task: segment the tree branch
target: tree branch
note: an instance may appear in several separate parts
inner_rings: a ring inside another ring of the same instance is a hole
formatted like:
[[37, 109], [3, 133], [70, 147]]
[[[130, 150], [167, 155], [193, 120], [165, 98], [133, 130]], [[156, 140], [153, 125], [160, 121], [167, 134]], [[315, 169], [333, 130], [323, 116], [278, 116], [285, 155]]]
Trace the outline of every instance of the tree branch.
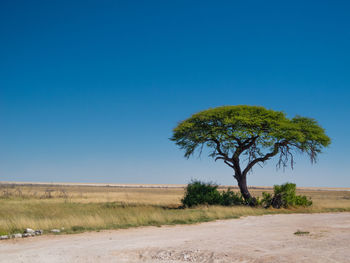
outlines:
[[266, 154], [265, 156], [255, 159], [249, 163], [245, 169], [244, 168], [243, 174], [247, 174], [250, 169], [256, 164], [260, 162], [264, 162], [277, 154], [278, 154], [280, 147], [285, 146], [288, 144], [288, 141], [282, 141], [284, 142], [279, 142], [274, 144], [274, 148], [272, 152]]
[[229, 161], [225, 160], [224, 161], [225, 165], [226, 164], [235, 170], [235, 169], [234, 165], [230, 164]]
[[254, 145], [256, 141], [259, 136], [255, 136], [245, 140], [243, 143], [239, 140], [238, 145], [239, 143], [239, 146], [234, 153], [230, 159], [230, 161], [232, 164], [233, 165], [229, 165], [229, 164], [225, 162], [227, 164], [234, 169], [235, 173], [235, 177], [241, 177], [242, 173], [240, 165], [240, 162], [239, 157], [241, 153], [248, 149], [253, 145]]
[[218, 153], [220, 155], [226, 159], [229, 160], [229, 158], [227, 154], [226, 154], [221, 150], [220, 143], [217, 139], [211, 139], [216, 145], [216, 150]]
[[253, 137], [252, 137], [246, 140], [241, 144], [242, 146], [237, 148], [237, 149], [234, 154], [233, 153], [232, 159], [237, 158], [238, 158], [241, 153], [248, 149], [255, 144], [256, 141], [259, 136], [255, 136]]
[[214, 139], [212, 139], [213, 143], [214, 141], [216, 145], [216, 150], [220, 156], [216, 157], [215, 160], [216, 161], [220, 159], [225, 161], [223, 162], [226, 164], [235, 170], [236, 170], [235, 165], [230, 163], [232, 163], [232, 161], [228, 156], [227, 154], [226, 154], [221, 150], [220, 143], [218, 140]]
[[260, 137], [259, 136], [255, 136], [251, 138], [245, 141], [246, 142], [243, 142], [248, 144], [244, 145], [242, 149], [243, 149], [242, 152], [248, 149], [255, 144], [256, 140]]

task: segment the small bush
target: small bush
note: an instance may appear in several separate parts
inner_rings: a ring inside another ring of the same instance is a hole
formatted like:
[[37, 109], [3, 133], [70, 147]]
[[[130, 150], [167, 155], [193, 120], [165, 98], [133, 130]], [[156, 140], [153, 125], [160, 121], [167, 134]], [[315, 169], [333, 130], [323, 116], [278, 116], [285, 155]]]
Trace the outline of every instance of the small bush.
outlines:
[[284, 183], [286, 184], [279, 185], [275, 185], [274, 188], [274, 195], [272, 196], [271, 194], [263, 192], [263, 197], [261, 201], [262, 205], [266, 208], [270, 207], [271, 206], [275, 208], [280, 208], [282, 207], [287, 208], [291, 206], [310, 206], [312, 205], [312, 201], [305, 196], [297, 195], [296, 194], [296, 185], [292, 183]]
[[186, 190], [184, 198], [181, 200], [184, 207], [190, 207], [200, 205], [221, 205], [225, 206], [242, 205], [246, 203], [241, 195], [236, 193], [229, 189], [220, 193], [218, 190], [218, 185], [211, 183], [206, 183], [199, 181], [195, 180], [188, 184]]
[[296, 195], [295, 204], [297, 206], [310, 206], [312, 205], [312, 201], [305, 196], [299, 195], [297, 197]]
[[199, 181], [193, 181], [187, 185], [186, 192], [184, 198], [181, 200], [183, 205], [187, 207], [191, 207], [193, 206], [206, 204], [207, 205], [211, 205], [220, 204], [221, 202], [222, 197], [220, 193], [217, 189], [218, 185], [210, 183], [206, 183]]
[[240, 205], [245, 204], [244, 198], [239, 194], [234, 192], [229, 189], [227, 191], [223, 191], [221, 194], [221, 205], [227, 206]]
[[270, 207], [272, 205], [272, 201], [273, 197], [272, 194], [264, 192], [262, 192], [262, 195], [261, 204], [266, 208]]

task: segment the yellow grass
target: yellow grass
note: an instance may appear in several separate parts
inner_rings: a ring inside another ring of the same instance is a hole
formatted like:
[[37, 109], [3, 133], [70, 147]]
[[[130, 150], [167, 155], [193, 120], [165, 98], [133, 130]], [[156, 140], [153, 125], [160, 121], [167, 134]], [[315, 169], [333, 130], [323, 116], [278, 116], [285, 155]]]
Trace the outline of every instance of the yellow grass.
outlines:
[[[253, 208], [241, 206], [235, 207], [222, 207], [218, 206], [208, 207], [201, 207], [190, 209], [177, 209], [184, 192], [184, 188], [131, 188], [92, 186], [14, 185], [2, 184], [0, 188], [0, 234], [22, 232], [24, 228], [43, 229], [47, 231], [54, 228], [64, 228], [63, 232], [78, 232], [86, 230], [112, 229], [139, 226], [190, 223], [203, 222], [217, 219], [236, 218], [241, 216], [277, 213], [299, 213], [341, 211], [350, 211], [350, 191], [321, 191], [304, 189], [298, 192], [312, 198], [314, 205], [310, 208], [281, 209], [277, 210], [273, 209]], [[270, 191], [272, 190], [252, 189], [252, 194], [259, 197], [262, 191]]]

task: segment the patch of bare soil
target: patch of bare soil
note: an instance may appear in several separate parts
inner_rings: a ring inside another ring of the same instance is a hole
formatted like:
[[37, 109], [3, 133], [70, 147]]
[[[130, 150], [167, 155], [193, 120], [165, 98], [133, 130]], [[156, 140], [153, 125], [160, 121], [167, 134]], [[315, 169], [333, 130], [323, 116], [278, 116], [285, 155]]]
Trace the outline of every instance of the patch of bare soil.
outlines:
[[[75, 235], [47, 236], [16, 240], [0, 241], [0, 262], [141, 262], [256, 262], [349, 262], [350, 254], [350, 213], [333, 213], [331, 214], [309, 214], [269, 215], [230, 220], [224, 220], [194, 225], [155, 227], [148, 227], [132, 229], [86, 233]], [[295, 234], [298, 230], [300, 234]]]

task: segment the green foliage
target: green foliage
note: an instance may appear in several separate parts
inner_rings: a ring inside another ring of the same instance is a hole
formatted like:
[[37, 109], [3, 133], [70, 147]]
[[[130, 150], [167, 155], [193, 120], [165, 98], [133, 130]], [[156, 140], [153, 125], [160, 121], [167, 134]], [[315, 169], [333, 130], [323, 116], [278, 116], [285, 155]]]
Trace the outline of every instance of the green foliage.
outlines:
[[278, 185], [274, 185], [274, 197], [281, 197], [281, 203], [283, 207], [287, 207], [290, 205], [295, 205], [296, 193], [296, 185], [292, 183], [284, 183], [286, 184]]
[[301, 195], [297, 195], [296, 197], [295, 195], [295, 201], [294, 205], [297, 206], [311, 206], [312, 204], [312, 203], [311, 199], [309, 199], [305, 196]]
[[273, 197], [272, 194], [264, 192], [262, 192], [262, 195], [261, 204], [266, 208], [270, 207], [272, 205], [272, 201]]
[[292, 183], [287, 183], [280, 185], [274, 185], [274, 194], [263, 192], [261, 201], [257, 198], [253, 197], [247, 200], [244, 199], [241, 194], [236, 193], [229, 189], [226, 191], [218, 192], [218, 185], [211, 183], [207, 183], [195, 180], [187, 185], [185, 194], [183, 199], [181, 200], [184, 207], [191, 207], [199, 205], [215, 205], [230, 206], [239, 205], [262, 206], [266, 208], [272, 207], [275, 208], [284, 208], [300, 206], [312, 206], [312, 201], [305, 196], [300, 195], [296, 195], [296, 185]]
[[221, 194], [221, 202], [220, 204], [224, 206], [228, 206], [239, 205], [245, 204], [245, 201], [241, 195], [232, 191], [233, 190], [228, 189], [227, 191], [223, 191]]
[[274, 188], [274, 193], [273, 197], [270, 193], [262, 192], [263, 198], [262, 196], [261, 204], [266, 208], [270, 207], [271, 206], [275, 208], [280, 208], [282, 207], [287, 208], [293, 206], [310, 206], [312, 205], [312, 201], [307, 198], [306, 196], [296, 195], [296, 185], [292, 183], [284, 183], [286, 184], [279, 185], [275, 185]]
[[246, 203], [241, 195], [234, 192], [229, 189], [220, 193], [218, 190], [218, 185], [211, 183], [207, 183], [195, 180], [187, 185], [185, 195], [182, 201], [183, 206], [187, 207], [191, 207], [199, 205], [221, 205], [225, 206], [242, 205]]
[[[174, 141], [179, 147], [185, 151], [185, 157], [189, 158], [196, 150], [206, 146], [213, 151], [209, 152], [211, 157], [222, 156], [228, 156], [235, 153], [238, 148], [239, 154], [245, 152], [252, 159], [265, 156], [266, 151], [272, 151], [276, 148], [282, 155], [285, 161], [292, 148], [308, 154], [312, 161], [315, 161], [317, 154], [321, 152], [322, 147], [327, 147], [330, 143], [330, 139], [314, 119], [297, 116], [291, 119], [287, 118], [283, 112], [270, 110], [257, 106], [237, 105], [239, 106], [223, 106], [202, 111], [181, 122], [173, 131], [173, 135], [170, 139]], [[222, 153], [218, 153], [218, 144]]]
[[185, 195], [183, 199], [181, 200], [183, 205], [187, 207], [190, 207], [203, 204], [211, 205], [220, 204], [221, 200], [221, 196], [219, 191], [217, 189], [218, 187], [219, 186], [211, 183], [206, 183], [194, 180], [189, 184], [187, 186]]

